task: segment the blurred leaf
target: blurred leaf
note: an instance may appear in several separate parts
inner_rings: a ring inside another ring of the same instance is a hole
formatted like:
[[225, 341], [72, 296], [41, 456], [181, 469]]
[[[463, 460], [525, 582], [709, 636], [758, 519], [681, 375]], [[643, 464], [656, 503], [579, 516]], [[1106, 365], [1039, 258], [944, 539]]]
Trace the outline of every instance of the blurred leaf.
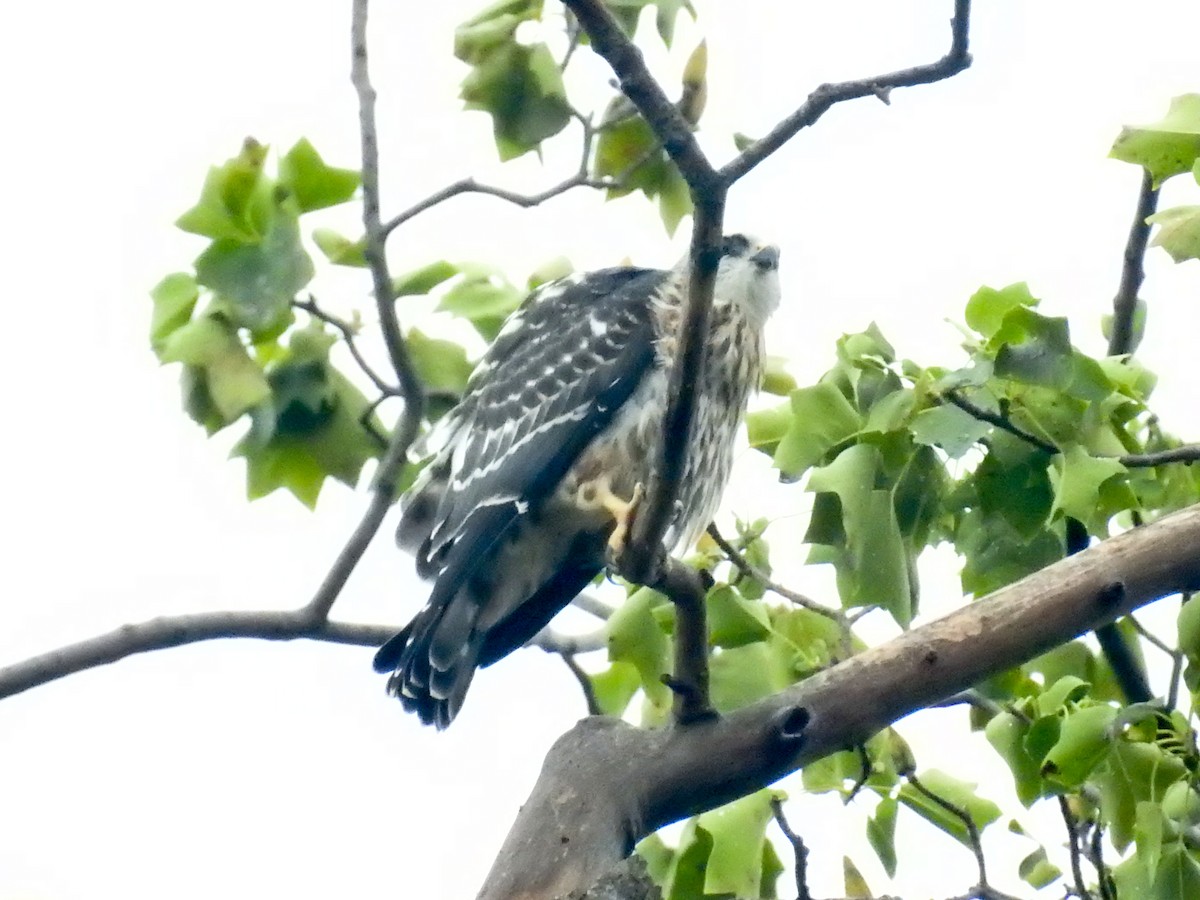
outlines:
[[1181, 761], [1153, 744], [1131, 742], [1118, 739], [1113, 744], [1103, 764], [1096, 769], [1091, 780], [1100, 790], [1102, 816], [1109, 824], [1109, 836], [1119, 852], [1124, 852], [1134, 834], [1136, 804], [1143, 800], [1159, 802], [1170, 785], [1187, 778], [1187, 770]]
[[707, 102], [707, 62], [708, 58], [706, 41], [702, 40], [692, 52], [685, 65], [682, 77], [682, 97], [678, 104], [680, 113], [687, 122], [694, 126], [699, 122]]
[[1194, 594], [1183, 603], [1178, 616], [1178, 647], [1190, 660], [1200, 660], [1200, 594]]
[[923, 410], [914, 417], [911, 428], [914, 438], [918, 443], [940, 447], [953, 459], [959, 458], [992, 430], [992, 425], [975, 418], [952, 404], [944, 404]]
[[454, 54], [458, 59], [471, 64], [477, 64], [498, 48], [513, 41], [516, 29], [522, 22], [541, 19], [544, 0], [499, 0], [456, 28], [454, 38]]
[[460, 268], [444, 260], [439, 260], [403, 274], [395, 278], [393, 282], [393, 289], [397, 297], [412, 295], [423, 295], [428, 293], [440, 284], [460, 273]]
[[1200, 94], [1185, 94], [1172, 99], [1167, 115], [1159, 122], [1144, 126], [1123, 128], [1110, 151], [1110, 157], [1142, 166], [1151, 173], [1156, 187], [1168, 178], [1191, 170], [1200, 156]]
[[476, 276], [468, 275], [449, 289], [441, 299], [436, 309], [470, 321], [479, 333], [487, 340], [493, 340], [498, 332], [504, 319], [519, 306], [524, 298], [523, 293], [503, 279], [493, 276]]
[[725, 648], [736, 647], [762, 640], [770, 633], [770, 624], [762, 603], [746, 599], [728, 585], [717, 585], [707, 592], [707, 606], [710, 644]]
[[238, 242], [256, 242], [265, 233], [268, 222], [263, 212], [270, 201], [271, 185], [262, 174], [268, 148], [247, 137], [240, 153], [221, 166], [210, 168], [205, 180], [199, 201], [176, 221], [176, 226], [182, 230], [217, 240], [230, 240]]
[[287, 188], [295, 199], [301, 212], [307, 212], [340, 204], [352, 198], [361, 181], [359, 173], [355, 170], [328, 166], [306, 138], [301, 138], [279, 161], [279, 182]]
[[449, 340], [430, 338], [416, 328], [410, 328], [405, 338], [414, 367], [427, 388], [461, 395], [474, 368], [461, 345]]
[[1039, 846], [1036, 850], [1026, 856], [1020, 863], [1018, 867], [1018, 874], [1027, 884], [1036, 889], [1042, 889], [1062, 877], [1062, 871], [1048, 860], [1045, 849]]
[[873, 895], [864, 877], [853, 862], [848, 856], [843, 856], [843, 873], [844, 889], [847, 900], [851, 898], [871, 898]]
[[314, 273], [312, 261], [302, 246], [295, 213], [278, 204], [272, 209], [272, 219], [261, 242], [252, 244], [228, 239], [215, 240], [195, 261], [197, 281], [215, 292], [235, 324], [258, 334], [268, 334], [290, 321], [290, 305], [299, 290], [310, 281]]
[[623, 715], [634, 695], [641, 685], [641, 679], [636, 667], [628, 662], [617, 661], [612, 663], [606, 671], [588, 676], [601, 715], [605, 715], [619, 717]]
[[[175, 330], [163, 343], [159, 356], [162, 363], [181, 362], [201, 370], [204, 383], [204, 394], [226, 425], [266, 399], [271, 391], [260, 367], [250, 358], [231, 325], [219, 316], [204, 315]], [[190, 378], [200, 374], [194, 372]]]
[[570, 120], [571, 111], [557, 63], [544, 43], [528, 46], [511, 42], [497, 43], [479, 56], [468, 60], [475, 66], [463, 81], [460, 94], [467, 109], [486, 111], [492, 118], [495, 141], [501, 160], [507, 161], [537, 148], [542, 141], [560, 132]]
[[789, 396], [797, 387], [796, 379], [787, 371], [788, 362], [786, 357], [768, 354], [764, 359], [763, 378], [761, 388], [762, 392], [779, 396]]
[[689, 187], [675, 166], [671, 165], [667, 169], [662, 180], [658, 186], [658, 193], [660, 216], [668, 234], [673, 236], [681, 220], [692, 212], [693, 204]]
[[981, 287], [969, 300], [966, 306], [965, 318], [968, 326], [989, 339], [997, 332], [1008, 313], [1015, 309], [1035, 306], [1040, 302], [1030, 294], [1028, 287], [1024, 282], [1019, 282], [999, 290], [988, 287]]
[[574, 266], [566, 256], [559, 256], [542, 264], [530, 274], [527, 280], [527, 289], [532, 291], [544, 284], [550, 283], [566, 277], [574, 271]]
[[367, 264], [364, 254], [364, 243], [363, 239], [352, 241], [334, 230], [326, 228], [316, 228], [312, 233], [313, 241], [331, 263], [351, 267], [365, 268]]
[[151, 291], [153, 306], [150, 334], [151, 346], [156, 352], [160, 351], [166, 339], [176, 330], [187, 323], [190, 319], [199, 295], [199, 291], [194, 278], [188, 273], [174, 273], [164, 277]]
[[876, 853], [885, 872], [889, 878], [894, 878], [897, 865], [895, 845], [895, 834], [896, 814], [898, 807], [897, 801], [891, 797], [883, 797], [877, 805], [873, 815], [867, 820], [866, 827], [867, 839]]
[[1147, 221], [1160, 226], [1151, 244], [1163, 247], [1176, 263], [1191, 259], [1200, 258], [1200, 205], [1173, 207], [1148, 217]]

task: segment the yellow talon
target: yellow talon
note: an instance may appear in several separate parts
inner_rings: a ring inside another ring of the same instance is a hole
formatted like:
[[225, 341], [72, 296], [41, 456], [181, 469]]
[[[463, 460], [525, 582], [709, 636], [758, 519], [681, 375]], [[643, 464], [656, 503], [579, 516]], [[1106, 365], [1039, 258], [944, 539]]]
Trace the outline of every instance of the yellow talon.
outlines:
[[627, 502], [609, 491], [601, 500], [602, 504], [614, 517], [616, 525], [608, 540], [608, 546], [614, 557], [619, 557], [623, 551], [636, 513], [644, 495], [644, 486], [639, 482], [635, 487], [632, 498]]

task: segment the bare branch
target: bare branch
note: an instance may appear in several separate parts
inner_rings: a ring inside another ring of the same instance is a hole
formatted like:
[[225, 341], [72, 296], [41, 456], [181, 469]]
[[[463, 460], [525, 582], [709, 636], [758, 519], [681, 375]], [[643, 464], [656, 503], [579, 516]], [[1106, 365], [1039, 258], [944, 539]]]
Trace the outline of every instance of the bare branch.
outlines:
[[385, 234], [380, 219], [379, 158], [375, 111], [376, 93], [369, 80], [367, 37], [368, 0], [354, 0], [352, 19], [352, 63], [351, 78], [358, 97], [362, 159], [363, 218], [365, 236], [364, 254], [372, 276], [374, 294], [388, 353], [398, 378], [400, 391], [405, 401], [405, 409], [397, 429], [405, 449], [415, 439], [424, 410], [425, 400], [424, 388], [411, 360], [396, 313], [394, 291], [386, 257]]
[[812, 900], [807, 883], [807, 866], [808, 850], [802, 839], [791, 827], [784, 813], [782, 803], [777, 797], [771, 800], [774, 819], [784, 835], [793, 848], [794, 858], [795, 879], [797, 890], [797, 900]]
[[720, 175], [726, 184], [730, 185], [743, 176], [793, 138], [800, 130], [813, 124], [835, 104], [872, 95], [886, 103], [890, 91], [895, 88], [928, 84], [950, 78], [967, 68], [971, 62], [969, 51], [970, 0], [955, 0], [953, 17], [951, 21], [951, 45], [946, 55], [935, 63], [913, 67], [865, 79], [822, 85], [815, 90], [799, 108], [720, 170]]
[[293, 300], [292, 306], [329, 325], [339, 332], [349, 352], [361, 370], [382, 394], [386, 397], [402, 395], [399, 388], [384, 381], [362, 355], [356, 343], [357, 330], [351, 323], [329, 313], [319, 307], [315, 298], [310, 294], [305, 301]]
[[1122, 271], [1118, 290], [1113, 301], [1113, 314], [1108, 351], [1109, 356], [1128, 354], [1134, 352], [1136, 339], [1134, 318], [1136, 314], [1139, 290], [1144, 279], [1144, 260], [1151, 228], [1146, 219], [1156, 211], [1158, 195], [1151, 173], [1146, 169], [1143, 174], [1134, 216], [1124, 252]]
[[602, 711], [597, 700], [594, 688], [590, 678], [586, 672], [580, 667], [573, 654], [569, 652], [560, 652], [560, 657], [579, 685], [584, 695], [587, 712], [590, 716], [600, 715]]
[[967, 413], [977, 420], [991, 424], [1043, 451], [1050, 454], [1056, 454], [1060, 451], [1057, 446], [1021, 429], [1006, 416], [992, 412], [970, 401], [956, 391], [946, 391], [942, 396], [945, 400]]
[[578, 635], [569, 635], [563, 634], [548, 626], [537, 633], [526, 645], [540, 649], [548, 653], [563, 655], [573, 655], [601, 650], [607, 646], [607, 635], [604, 628]]
[[1074, 891], [1081, 900], [1091, 900], [1091, 894], [1087, 889], [1083, 877], [1081, 863], [1082, 858], [1078, 823], [1069, 805], [1067, 798], [1063, 795], [1059, 795], [1058, 800], [1061, 813], [1068, 833], [1069, 845], [1069, 853], [1074, 884]]
[[914, 789], [931, 801], [960, 820], [967, 832], [970, 846], [976, 861], [979, 879], [976, 891], [980, 893], [991, 891], [986, 872], [986, 864], [978, 828], [969, 812], [939, 795], [922, 784], [915, 773], [909, 772], [905, 776]]
[[720, 533], [715, 524], [710, 524], [707, 532], [733, 565], [745, 576], [759, 582], [765, 589], [782, 597], [803, 608], [835, 620], [845, 627], [850, 627], [846, 617], [841, 611], [827, 606], [776, 582], [766, 573], [754, 566]]
[[1178, 447], [1160, 451], [1138, 454], [1128, 454], [1115, 458], [1128, 468], [1153, 467], [1178, 462], [1184, 462], [1188, 463], [1200, 461], [1200, 444], [1185, 444]]
[[395, 626], [368, 625], [314, 620], [305, 610], [266, 610], [262, 611], [228, 611], [160, 617], [142, 623], [126, 625], [107, 633], [56, 649], [0, 669], [0, 698], [4, 698], [73, 674], [120, 660], [133, 655], [215, 639], [246, 638], [280, 641], [303, 639], [364, 646], [379, 646], [395, 632]]

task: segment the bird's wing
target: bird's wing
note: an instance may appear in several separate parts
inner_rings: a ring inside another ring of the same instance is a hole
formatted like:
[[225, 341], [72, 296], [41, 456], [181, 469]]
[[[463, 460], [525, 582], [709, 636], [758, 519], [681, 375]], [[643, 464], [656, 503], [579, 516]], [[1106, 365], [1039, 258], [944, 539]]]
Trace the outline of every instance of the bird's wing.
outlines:
[[[655, 361], [650, 304], [669, 272], [619, 267], [542, 285], [509, 319], [471, 377], [463, 399], [442, 427], [445, 445], [430, 466], [430, 477], [407, 504], [401, 527], [402, 544], [412, 547], [421, 542], [418, 561], [430, 575], [443, 565], [456, 569], [485, 553], [513, 520], [551, 493], [592, 438], [608, 424]], [[452, 544], [457, 561], [447, 557]]]

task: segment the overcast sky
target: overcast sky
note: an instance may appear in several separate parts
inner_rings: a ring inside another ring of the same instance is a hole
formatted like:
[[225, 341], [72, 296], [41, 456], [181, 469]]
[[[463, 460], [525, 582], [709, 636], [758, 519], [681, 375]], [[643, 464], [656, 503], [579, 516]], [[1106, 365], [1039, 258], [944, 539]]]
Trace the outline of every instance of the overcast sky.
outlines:
[[[246, 134], [282, 149], [305, 135], [332, 164], [357, 165], [356, 105], [349, 85], [348, 4], [249, 0], [13, 3], [0, 34], [2, 109], [0, 240], [5, 262], [6, 340], [0, 363], [5, 412], [0, 664], [161, 613], [300, 605], [311, 594], [367, 499], [331, 484], [313, 515], [283, 493], [247, 505], [241, 463], [226, 460], [231, 439], [208, 440], [180, 412], [175, 368], [160, 369], [147, 347], [148, 290], [164, 273], [187, 267], [203, 245], [170, 225], [196, 198], [207, 167], [235, 153]], [[139, 657], [0, 702], [0, 900], [133, 900], [351, 896], [473, 897], [552, 740], [584, 713], [580, 694], [560, 662], [524, 650], [477, 678], [461, 717], [446, 734], [422, 728], [386, 696], [364, 648], [220, 641]], [[727, 222], [781, 244], [784, 303], [769, 338], [804, 383], [829, 367], [836, 336], [877, 321], [901, 354], [925, 364], [958, 362], [957, 334], [949, 324], [978, 285], [1027, 280], [1048, 313], [1070, 315], [1077, 343], [1100, 353], [1099, 319], [1114, 293], [1139, 173], [1104, 157], [1121, 124], [1158, 119], [1172, 95], [1200, 89], [1200, 6], [1192, 0], [1011, 0], [979, 4], [971, 41], [976, 66], [950, 83], [895, 92], [891, 107], [866, 100], [835, 109], [737, 187]], [[697, 28], [682, 20], [676, 52], [650, 58], [673, 91], [684, 57], [702, 34], [709, 37], [711, 88], [703, 145], [719, 161], [733, 152], [728, 133], [762, 134], [820, 82], [874, 74], [940, 57], [947, 43], [950, 0], [855, 0], [839, 3], [703, 3]], [[571, 150], [498, 166], [484, 115], [459, 113], [452, 27], [477, 9], [476, 3], [374, 4], [372, 60], [380, 101], [385, 216], [469, 173], [515, 187], [543, 187], [571, 171]], [[565, 254], [581, 269], [619, 263], [670, 265], [684, 250], [687, 229], [667, 240], [651, 208], [635, 198], [605, 205], [582, 191], [528, 213], [487, 198], [459, 198], [410, 223], [391, 243], [395, 272], [443, 257], [492, 261], [520, 281], [541, 262]], [[1198, 268], [1151, 251], [1146, 291], [1151, 313], [1142, 358], [1164, 377], [1155, 405], [1173, 431], [1200, 437], [1193, 396]], [[408, 561], [381, 534], [334, 611], [339, 618], [403, 623], [425, 599]], [[836, 893], [841, 852], [849, 848], [875, 888], [884, 886], [872, 853], [858, 839], [863, 811], [820, 801], [792, 819], [814, 846], [814, 890]], [[909, 844], [929, 854], [902, 869], [895, 891], [955, 893], [974, 881], [970, 855], [922, 823], [901, 818]], [[795, 557], [799, 488], [775, 492], [770, 470], [746, 453], [732, 510], [783, 517], [775, 553]], [[920, 735], [963, 714], [938, 711], [903, 723], [922, 764], [977, 778], [986, 753]], [[354, 275], [318, 282], [323, 302], [338, 310], [369, 309], [367, 278]], [[956, 570], [946, 555], [930, 566], [929, 610], [957, 603]], [[599, 98], [606, 74], [581, 52], [579, 77]], [[795, 584], [830, 594], [822, 572], [794, 572]], [[352, 233], [354, 209], [327, 216]], [[1012, 805], [1002, 783], [983, 792]], [[1177, 188], [1163, 202], [1197, 202]]]

